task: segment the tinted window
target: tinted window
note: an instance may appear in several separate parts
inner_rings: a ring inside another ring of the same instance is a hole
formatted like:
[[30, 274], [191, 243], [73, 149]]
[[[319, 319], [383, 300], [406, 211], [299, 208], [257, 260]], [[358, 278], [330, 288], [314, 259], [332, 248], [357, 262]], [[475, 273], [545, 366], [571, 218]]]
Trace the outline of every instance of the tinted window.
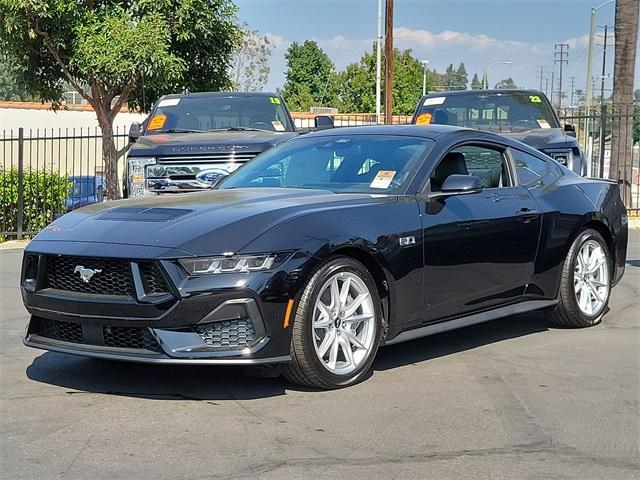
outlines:
[[404, 193], [422, 162], [424, 157], [432, 148], [433, 142], [424, 138], [364, 135], [338, 135], [318, 137], [299, 137], [267, 151], [239, 169], [218, 185], [219, 189], [262, 187], [273, 187], [321, 189], [337, 192], [368, 193]]
[[431, 191], [439, 191], [446, 178], [453, 174], [472, 175], [478, 177], [481, 181], [483, 188], [501, 188], [509, 185], [508, 172], [502, 151], [485, 147], [466, 145], [452, 150], [446, 154], [432, 173], [430, 177]]
[[532, 184], [543, 176], [548, 171], [548, 163], [539, 158], [516, 149], [512, 150], [518, 177], [520, 184], [527, 185]]
[[527, 92], [480, 93], [469, 92], [462, 95], [444, 96], [434, 95], [424, 100], [418, 111], [415, 122], [419, 124], [440, 124], [461, 126], [492, 131], [503, 132], [523, 131], [533, 129], [558, 128], [555, 116], [545, 97]]
[[284, 105], [279, 97], [257, 96], [185, 96], [160, 100], [152, 114], [147, 125], [146, 134], [160, 133], [172, 130], [207, 131], [218, 129], [237, 128], [252, 128], [270, 131], [292, 131]]

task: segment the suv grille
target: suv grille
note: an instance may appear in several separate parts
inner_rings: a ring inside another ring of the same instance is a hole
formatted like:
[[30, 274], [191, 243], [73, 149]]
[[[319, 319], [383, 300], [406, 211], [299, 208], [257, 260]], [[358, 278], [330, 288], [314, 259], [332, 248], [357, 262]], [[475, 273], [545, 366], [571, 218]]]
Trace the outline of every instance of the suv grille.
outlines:
[[[129, 261], [114, 259], [105, 259], [65, 256], [47, 256], [47, 281], [46, 285], [50, 288], [92, 294], [129, 296], [133, 295], [133, 286]], [[86, 282], [81, 279], [78, 267], [95, 270], [100, 270], [91, 277], [90, 281]]]
[[194, 328], [195, 332], [199, 335], [205, 344], [210, 348], [231, 349], [249, 347], [256, 341], [256, 334], [252, 322], [248, 319], [233, 320], [217, 322], [199, 325]]

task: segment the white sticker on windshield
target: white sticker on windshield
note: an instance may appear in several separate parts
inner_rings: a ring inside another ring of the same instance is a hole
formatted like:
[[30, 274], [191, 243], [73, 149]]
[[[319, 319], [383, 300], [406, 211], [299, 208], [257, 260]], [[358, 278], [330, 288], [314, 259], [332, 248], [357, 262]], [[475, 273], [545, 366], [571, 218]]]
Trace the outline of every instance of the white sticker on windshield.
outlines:
[[280, 132], [285, 131], [285, 128], [283, 124], [279, 120], [275, 120], [271, 122], [273, 127], [275, 131]]
[[551, 128], [550, 124], [544, 119], [538, 119], [537, 122], [540, 128], [544, 129], [548, 129]]
[[370, 188], [383, 189], [387, 189], [390, 185], [397, 171], [386, 171], [380, 170], [376, 175], [376, 176], [370, 184]]
[[428, 98], [424, 100], [423, 106], [437, 105], [441, 105], [445, 103], [446, 99], [446, 97], [434, 97], [432, 98]]
[[175, 98], [171, 99], [167, 99], [161, 100], [158, 104], [158, 108], [164, 107], [175, 106], [179, 104], [180, 100], [180, 98]]

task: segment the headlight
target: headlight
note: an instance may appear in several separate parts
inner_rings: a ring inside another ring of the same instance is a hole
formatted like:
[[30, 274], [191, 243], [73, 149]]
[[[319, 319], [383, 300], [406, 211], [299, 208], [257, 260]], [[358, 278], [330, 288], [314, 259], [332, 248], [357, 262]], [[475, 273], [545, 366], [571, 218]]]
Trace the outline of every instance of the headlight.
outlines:
[[156, 159], [152, 157], [128, 157], [127, 161], [128, 167], [127, 177], [128, 185], [128, 191], [130, 197], [143, 195], [147, 193], [145, 181], [145, 167], [148, 165], [156, 165]]
[[545, 152], [551, 157], [559, 163], [570, 168], [573, 164], [573, 152], [571, 148], [566, 150], [549, 150]]
[[272, 269], [280, 265], [290, 256], [290, 252], [281, 252], [283, 253], [266, 254], [225, 256], [179, 259], [179, 262], [189, 275], [219, 274], [230, 273], [247, 273]]

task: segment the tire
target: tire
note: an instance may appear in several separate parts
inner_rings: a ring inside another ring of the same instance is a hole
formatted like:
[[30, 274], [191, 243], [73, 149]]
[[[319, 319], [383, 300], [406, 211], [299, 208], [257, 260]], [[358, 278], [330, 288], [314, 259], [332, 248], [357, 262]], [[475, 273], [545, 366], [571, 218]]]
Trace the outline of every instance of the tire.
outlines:
[[[562, 271], [558, 298], [560, 302], [554, 307], [546, 312], [548, 320], [559, 326], [574, 328], [590, 327], [601, 322], [607, 308], [611, 290], [612, 262], [608, 246], [600, 233], [592, 229], [585, 229], [579, 233], [570, 248], [564, 263]], [[587, 255], [590, 249], [592, 253], [597, 251], [599, 256], [590, 264], [591, 268], [598, 263], [602, 265], [595, 274], [588, 274], [590, 268], [583, 268], [586, 249]], [[593, 301], [593, 309], [589, 308]], [[601, 301], [596, 301], [597, 297]]]
[[[381, 301], [374, 279], [364, 265], [349, 257], [333, 257], [315, 269], [303, 290], [295, 311], [290, 349], [291, 363], [284, 368], [283, 375], [291, 382], [307, 387], [325, 389], [334, 389], [353, 385], [366, 378], [376, 354], [383, 329]], [[344, 295], [346, 284], [345, 302], [341, 301], [342, 295], [335, 296], [334, 291]], [[352, 352], [349, 359], [347, 349]]]

